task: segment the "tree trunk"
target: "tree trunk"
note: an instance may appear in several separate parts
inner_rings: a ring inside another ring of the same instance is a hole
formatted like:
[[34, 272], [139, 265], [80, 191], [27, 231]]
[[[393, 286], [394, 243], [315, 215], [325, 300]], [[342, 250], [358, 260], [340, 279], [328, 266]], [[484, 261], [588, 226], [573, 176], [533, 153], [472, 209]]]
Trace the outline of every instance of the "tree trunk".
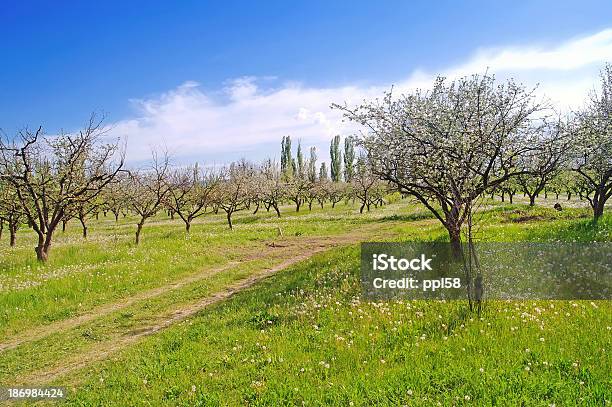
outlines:
[[256, 207], [253, 213], [253, 215], [257, 214], [258, 210], [259, 210], [260, 204], [258, 201], [256, 204]]
[[15, 246], [16, 242], [16, 237], [17, 225], [15, 224], [13, 225], [9, 225], [10, 237], [10, 246], [13, 247]]
[[509, 200], [510, 204], [513, 204], [513, 198], [514, 194], [510, 194], [509, 192]]
[[594, 217], [593, 220], [596, 224], [600, 218], [603, 214], [603, 205], [601, 205], [595, 204], [595, 206], [593, 208]]
[[0, 219], [0, 238], [1, 240], [3, 230], [4, 228], [4, 219]]
[[38, 261], [45, 263], [48, 259], [49, 252], [51, 244], [51, 233], [49, 230], [46, 235], [40, 234], [39, 233], [38, 244], [35, 249]]
[[274, 208], [278, 218], [282, 217], [277, 204], [275, 203], [276, 204], [272, 204], [272, 205]]
[[140, 241], [140, 237], [144, 221], [142, 221], [137, 224], [137, 228], [135, 236], [135, 244], [138, 245], [139, 245]]
[[452, 254], [455, 259], [462, 259], [463, 253], [461, 242], [461, 225], [458, 219], [460, 212], [460, 208], [457, 206], [453, 206], [450, 211], [446, 215], [446, 221], [444, 225], [448, 231]]
[[67, 221], [68, 220], [63, 219], [62, 222], [62, 232], [65, 232], [66, 231]]
[[37, 246], [35, 249], [37, 256], [37, 260], [40, 262], [45, 263], [48, 259], [48, 253], [44, 251], [43, 247], [41, 246]]
[[296, 202], [296, 212], [299, 212], [301, 204], [301, 202], [302, 201], [298, 200]]
[[598, 190], [595, 194], [593, 199], [591, 203], [593, 210], [593, 223], [597, 223], [599, 219], [603, 214], [606, 201], [605, 192]]
[[462, 251], [461, 238], [460, 227], [452, 225], [454, 226], [447, 227], [449, 234], [451, 249], [453, 255], [455, 259], [459, 259], [462, 257], [463, 249]]
[[230, 229], [233, 230], [233, 226], [231, 218], [232, 212], [227, 212], [227, 218], [228, 224]]
[[81, 224], [82, 228], [82, 236], [85, 240], [87, 237], [87, 227], [85, 221], [83, 217], [79, 217], [79, 220]]
[[531, 195], [530, 193], [529, 198], [530, 201], [529, 206], [534, 206], [535, 204], [535, 202], [536, 194]]
[[185, 220], [185, 225], [186, 233], [188, 234], [190, 233], [191, 221], [192, 220], [187, 220], [186, 222]]

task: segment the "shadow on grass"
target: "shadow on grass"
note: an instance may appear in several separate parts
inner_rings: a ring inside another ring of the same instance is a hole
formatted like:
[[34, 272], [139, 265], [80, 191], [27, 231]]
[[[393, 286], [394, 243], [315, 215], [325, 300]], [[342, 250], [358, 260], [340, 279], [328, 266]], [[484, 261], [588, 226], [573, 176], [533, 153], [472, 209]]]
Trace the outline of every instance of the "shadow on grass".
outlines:
[[573, 221], [550, 225], [549, 227], [543, 228], [535, 228], [529, 231], [527, 235], [527, 240], [546, 241], [554, 240], [557, 241], [583, 242], [604, 241], [609, 241], [612, 233], [612, 215], [606, 213], [596, 224], [590, 219], [577, 219]]
[[378, 220], [382, 222], [387, 222], [404, 221], [409, 222], [428, 219], [433, 219], [434, 215], [428, 212], [416, 212], [418, 213], [404, 214], [397, 214], [385, 216]]

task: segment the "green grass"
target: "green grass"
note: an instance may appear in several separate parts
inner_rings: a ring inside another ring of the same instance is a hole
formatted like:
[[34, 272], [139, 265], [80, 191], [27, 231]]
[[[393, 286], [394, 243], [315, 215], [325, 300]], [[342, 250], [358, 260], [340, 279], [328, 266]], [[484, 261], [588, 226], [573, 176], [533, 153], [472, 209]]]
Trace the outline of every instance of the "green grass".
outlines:
[[133, 245], [135, 219], [122, 219], [118, 225], [109, 217], [98, 222], [92, 221], [87, 242], [81, 238], [79, 226], [73, 222], [66, 233], [57, 232], [49, 263], [43, 266], [36, 262], [33, 248], [35, 244], [34, 234], [28, 230], [19, 231], [17, 248], [0, 247], [0, 337], [16, 333], [31, 327], [65, 319], [92, 309], [96, 306], [128, 297], [140, 291], [165, 284], [204, 268], [216, 267], [241, 257], [242, 253], [257, 249], [264, 240], [276, 239], [278, 226], [286, 236], [306, 236], [331, 235], [344, 232], [352, 225], [374, 221], [374, 215], [358, 217], [354, 215], [355, 207], [340, 205], [334, 211], [315, 209], [311, 212], [302, 210], [298, 215], [286, 207], [286, 214], [279, 220], [271, 212], [257, 214], [258, 223], [253, 223], [251, 214], [243, 211], [236, 216], [234, 232], [228, 229], [223, 215], [208, 215], [192, 225], [191, 235], [187, 238], [180, 220], [171, 221], [161, 216], [145, 225], [141, 246]]
[[365, 302], [359, 296], [358, 249], [352, 248], [333, 251], [303, 263], [218, 306], [127, 351], [119, 359], [81, 373], [86, 383], [70, 396], [69, 404], [88, 405], [124, 403], [141, 406], [151, 399], [166, 405], [326, 405], [436, 405], [470, 404], [525, 405], [601, 405], [612, 398], [611, 362], [612, 308], [610, 302], [489, 302], [481, 320], [467, 312], [463, 302]]
[[[103, 362], [92, 363], [53, 382], [69, 387], [68, 405], [342, 405], [547, 405], [604, 405], [611, 402], [612, 302], [562, 301], [488, 302], [480, 320], [460, 301], [367, 302], [359, 297], [359, 248], [348, 247], [321, 254], [289, 268], [239, 294], [161, 332], [144, 338]], [[223, 214], [205, 216], [195, 223], [188, 239], [179, 220], [172, 221], [161, 215], [145, 225], [142, 246], [133, 246], [134, 219], [91, 221], [89, 240], [82, 240], [77, 224], [71, 224], [66, 234], [59, 232], [47, 266], [35, 262], [32, 231], [20, 230], [17, 248], [0, 247], [0, 339], [96, 310], [98, 306], [115, 303], [148, 289], [165, 286], [182, 278], [263, 252], [265, 242], [342, 235], [362, 226], [391, 234], [391, 240], [447, 241], [445, 229], [423, 208], [401, 200], [361, 216], [352, 204], [297, 213], [284, 207], [282, 219], [261, 211], [256, 216], [246, 211], [236, 215], [234, 232], [228, 230]], [[124, 340], [127, 336], [172, 315], [173, 311], [214, 293], [264, 267], [281, 262], [264, 255], [164, 293], [0, 353], [0, 383], [6, 385]], [[491, 241], [612, 241], [612, 217], [608, 212], [596, 226], [591, 223], [589, 209], [569, 207], [558, 213], [548, 205], [532, 207], [489, 201], [478, 217], [477, 239]], [[284, 236], [277, 236], [279, 226]]]

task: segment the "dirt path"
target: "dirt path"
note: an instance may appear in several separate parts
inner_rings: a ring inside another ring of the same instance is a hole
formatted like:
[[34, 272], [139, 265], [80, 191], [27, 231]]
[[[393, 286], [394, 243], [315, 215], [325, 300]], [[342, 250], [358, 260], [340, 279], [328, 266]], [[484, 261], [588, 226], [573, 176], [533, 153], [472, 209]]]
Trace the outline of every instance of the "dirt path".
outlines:
[[[337, 247], [356, 243], [363, 240], [372, 239], [384, 232], [384, 226], [377, 224], [375, 230], [371, 225], [353, 230], [349, 234], [313, 238], [285, 239], [265, 246], [268, 250], [257, 249], [255, 253], [249, 255], [244, 261], [271, 258], [278, 258], [281, 262], [271, 267], [258, 270], [249, 276], [229, 285], [222, 290], [199, 300], [169, 308], [166, 313], [136, 329], [132, 327], [126, 332], [118, 332], [108, 339], [83, 352], [78, 352], [68, 358], [62, 359], [60, 363], [24, 374], [14, 378], [14, 384], [42, 385], [95, 362], [100, 361], [140, 340], [144, 337], [153, 334], [189, 317], [209, 306], [217, 303], [296, 263], [305, 260], [318, 253]], [[149, 299], [198, 281], [214, 274], [235, 266], [241, 262], [232, 262], [218, 268], [201, 272], [164, 286], [142, 292], [129, 298], [116, 303], [105, 305], [80, 316], [49, 325], [40, 330], [34, 330], [30, 337], [23, 333], [1, 345], [3, 350], [14, 348], [24, 343], [33, 341], [54, 333], [64, 331], [126, 307], [139, 301]]]
[[179, 288], [207, 277], [216, 273], [224, 271], [240, 263], [235, 261], [213, 269], [208, 269], [173, 282], [169, 284], [139, 292], [127, 298], [122, 299], [117, 302], [106, 304], [96, 307], [84, 313], [68, 319], [58, 321], [47, 325], [43, 325], [18, 334], [0, 343], [0, 352], [15, 348], [24, 343], [41, 339], [54, 333], [67, 330], [122, 309], [138, 302], [156, 297], [170, 290]]

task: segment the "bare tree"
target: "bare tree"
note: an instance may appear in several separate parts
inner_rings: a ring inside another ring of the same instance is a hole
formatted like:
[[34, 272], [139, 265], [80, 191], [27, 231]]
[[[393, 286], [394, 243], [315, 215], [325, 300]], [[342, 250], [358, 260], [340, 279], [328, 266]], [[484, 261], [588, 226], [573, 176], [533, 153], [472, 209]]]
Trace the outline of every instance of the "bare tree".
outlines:
[[124, 160], [124, 153], [118, 149], [118, 144], [102, 144], [101, 139], [106, 134], [101, 120], [93, 113], [84, 129], [74, 134], [64, 133], [54, 137], [44, 137], [42, 127], [33, 133], [27, 129], [19, 133], [20, 143], [0, 141], [0, 171], [2, 178], [9, 182], [15, 190], [27, 220], [38, 236], [38, 242], [35, 250], [38, 260], [44, 262], [48, 259], [54, 233], [69, 207], [79, 201], [83, 202], [94, 200], [108, 183], [110, 183], [121, 170]]
[[612, 64], [607, 64], [601, 72], [601, 92], [592, 92], [585, 109], [577, 114], [572, 130], [574, 149], [572, 168], [582, 179], [581, 183], [586, 191], [584, 195], [589, 202], [593, 210], [593, 218], [595, 223], [603, 215], [605, 204], [612, 195]]
[[235, 212], [246, 209], [251, 198], [250, 193], [252, 180], [255, 173], [254, 166], [245, 160], [233, 163], [226, 170], [222, 171], [221, 182], [219, 188], [219, 193], [217, 199], [219, 207], [225, 211], [229, 228], [233, 230], [232, 216]]
[[516, 179], [522, 190], [529, 198], [530, 202], [530, 206], [534, 206], [536, 197], [549, 185], [552, 180], [559, 176], [564, 166], [568, 156], [567, 152], [570, 145], [566, 131], [559, 120], [555, 123], [549, 123], [545, 122], [540, 126], [535, 129], [535, 136], [532, 140], [533, 143], [537, 143], [538, 148], [530, 152], [523, 157], [525, 168], [530, 168], [530, 172], [518, 175]]
[[300, 208], [307, 198], [309, 189], [311, 184], [307, 177], [296, 174], [287, 181], [285, 186], [286, 190], [286, 197], [295, 204], [296, 208], [296, 212], [299, 212]]
[[135, 238], [135, 244], [139, 245], [141, 232], [146, 220], [155, 215], [162, 206], [166, 203], [166, 199], [170, 191], [170, 186], [168, 181], [169, 165], [169, 158], [167, 153], [164, 153], [160, 156], [157, 152], [153, 152], [152, 163], [151, 167], [143, 171], [135, 171], [130, 174], [129, 181], [126, 185], [127, 188], [124, 192], [132, 210], [138, 215], [138, 220]]
[[273, 207], [278, 217], [282, 217], [279, 208], [281, 202], [285, 196], [285, 185], [282, 180], [282, 174], [276, 163], [271, 160], [266, 160], [261, 167], [258, 176], [259, 181], [257, 184], [259, 191], [260, 198], [268, 210]]
[[104, 204], [104, 210], [109, 211], [114, 214], [115, 222], [118, 222], [119, 216], [123, 213], [125, 216], [129, 205], [129, 201], [126, 192], [128, 183], [130, 183], [129, 174], [125, 173], [120, 173], [112, 182], [108, 184], [102, 192], [102, 200]]
[[213, 191], [217, 187], [218, 181], [218, 176], [211, 171], [202, 171], [197, 164], [192, 167], [177, 169], [173, 171], [170, 177], [170, 196], [168, 202], [168, 206], [182, 219], [185, 224], [186, 233], [189, 233], [192, 221], [204, 214], [208, 206], [212, 204]]
[[342, 182], [334, 182], [328, 179], [321, 182], [325, 191], [325, 195], [332, 205], [332, 208], [335, 208], [335, 205], [350, 195], [350, 185]]
[[380, 198], [378, 193], [380, 189], [380, 182], [377, 176], [374, 175], [366, 162], [365, 157], [360, 157], [357, 161], [356, 169], [353, 173], [351, 182], [353, 194], [361, 202], [360, 213], [363, 213], [365, 208], [369, 212], [372, 205]]
[[10, 236], [9, 243], [12, 248], [16, 243], [16, 234], [19, 227], [24, 218], [24, 212], [22, 208], [21, 203], [14, 188], [9, 184], [3, 181], [0, 185], [0, 222], [2, 222], [2, 226], [0, 228], [0, 234], [5, 221], [8, 226]]
[[348, 119], [364, 126], [365, 131], [358, 141], [367, 153], [375, 174], [394, 185], [402, 192], [416, 197], [447, 229], [455, 254], [461, 253], [461, 228], [469, 213], [472, 202], [485, 191], [527, 171], [520, 167], [522, 155], [536, 148], [524, 138], [535, 114], [543, 108], [534, 101], [534, 93], [511, 81], [501, 84], [496, 83], [493, 76], [472, 76], [448, 83], [444, 78], [438, 78], [430, 92], [421, 91], [395, 98], [388, 92], [382, 101], [373, 101], [354, 108], [337, 105], [332, 107], [342, 109]]

